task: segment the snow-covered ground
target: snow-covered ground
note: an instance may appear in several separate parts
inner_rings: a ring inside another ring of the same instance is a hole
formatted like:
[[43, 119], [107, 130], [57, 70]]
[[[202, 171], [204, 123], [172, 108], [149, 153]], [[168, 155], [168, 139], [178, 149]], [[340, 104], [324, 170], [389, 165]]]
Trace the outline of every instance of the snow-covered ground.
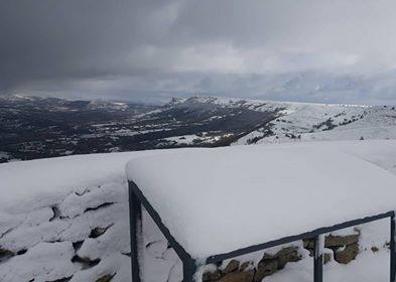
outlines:
[[[138, 153], [123, 153], [77, 156], [4, 164], [0, 165], [1, 193], [0, 204], [0, 281], [5, 282], [40, 281], [54, 281], [58, 279], [72, 277], [71, 281], [94, 281], [106, 275], [115, 275], [112, 281], [130, 281], [129, 236], [129, 210], [124, 169], [125, 163], [136, 155], [146, 155], [152, 152], [142, 152]], [[1, 259], [1, 250], [12, 252], [14, 257]]]
[[[171, 154], [173, 150], [153, 151], [76, 156], [11, 163], [0, 165], [0, 263], [0, 281], [10, 282], [41, 281], [55, 281], [59, 279], [67, 278], [74, 282], [93, 281], [106, 276], [113, 277], [112, 281], [130, 281], [129, 213], [125, 169], [126, 162], [138, 157], [162, 154]], [[389, 237], [389, 226], [384, 222], [361, 226], [361, 253], [356, 261], [345, 266], [333, 262], [325, 266], [327, 281], [346, 281], [350, 282], [373, 281], [379, 282], [386, 281], [388, 275], [388, 251], [384, 246]], [[179, 281], [181, 274], [180, 265], [172, 249], [168, 249], [166, 243], [154, 225], [144, 215], [145, 265], [145, 282]], [[396, 141], [366, 141], [323, 143], [376, 165], [396, 175]], [[290, 281], [311, 282], [311, 258], [306, 254], [301, 262], [287, 264], [286, 268], [275, 275], [265, 278], [264, 281], [280, 282]], [[369, 250], [376, 245], [380, 250], [374, 253]], [[301, 208], [310, 203], [301, 202]], [[258, 145], [262, 146], [280, 146], [278, 145]], [[187, 151], [196, 149], [179, 149]]]

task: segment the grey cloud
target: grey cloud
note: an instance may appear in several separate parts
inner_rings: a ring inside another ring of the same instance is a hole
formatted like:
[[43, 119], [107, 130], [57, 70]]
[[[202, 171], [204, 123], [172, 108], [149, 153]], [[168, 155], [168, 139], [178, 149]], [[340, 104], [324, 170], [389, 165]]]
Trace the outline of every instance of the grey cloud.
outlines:
[[134, 1], [124, 0], [107, 1], [103, 0], [62, 0], [58, 1], [46, 0], [35, 1], [23, 0], [5, 0], [0, 2], [0, 31], [2, 44], [0, 44], [0, 67], [1, 77], [6, 77], [10, 80], [43, 78], [60, 76], [71, 77], [79, 77], [121, 73], [128, 69], [133, 70], [133, 66], [129, 66], [125, 60], [128, 54], [141, 43], [150, 39], [150, 34], [146, 34], [147, 28], [145, 24], [152, 8], [160, 9], [162, 5], [156, 5], [154, 1], [144, 1], [145, 7]]
[[396, 5], [393, 0], [352, 0], [348, 1], [312, 0], [246, 0], [191, 1], [183, 0], [39, 0], [2, 0], [0, 4], [0, 90], [4, 93], [19, 93], [87, 98], [107, 98], [145, 100], [160, 100], [173, 95], [179, 96], [199, 93], [213, 95], [324, 102], [380, 103], [385, 102], [396, 103], [394, 92], [393, 72], [396, 61], [396, 19], [393, 15]]

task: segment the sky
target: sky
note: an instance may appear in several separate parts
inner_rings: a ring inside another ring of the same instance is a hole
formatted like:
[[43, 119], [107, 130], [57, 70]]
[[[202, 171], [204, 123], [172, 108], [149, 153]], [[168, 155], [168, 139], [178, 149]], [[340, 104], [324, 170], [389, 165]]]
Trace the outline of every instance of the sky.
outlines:
[[276, 100], [339, 103], [370, 104], [396, 104], [396, 0], [201, 0], [197, 1], [173, 0], [0, 0], [0, 96], [13, 94], [55, 96], [70, 98], [131, 100], [145, 102], [164, 101], [173, 96], [209, 95]]

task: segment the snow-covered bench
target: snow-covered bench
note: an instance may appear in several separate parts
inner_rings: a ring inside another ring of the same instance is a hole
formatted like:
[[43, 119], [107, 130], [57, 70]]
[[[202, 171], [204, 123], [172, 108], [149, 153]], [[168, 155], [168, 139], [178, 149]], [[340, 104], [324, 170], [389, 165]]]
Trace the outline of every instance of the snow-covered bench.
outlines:
[[390, 239], [391, 272], [390, 281], [395, 282], [395, 233], [396, 177], [385, 170], [375, 165], [344, 151], [336, 146], [329, 146], [325, 143], [305, 143], [305, 144], [269, 146], [239, 146], [215, 149], [191, 149], [179, 150], [164, 154], [135, 158], [127, 164], [127, 172], [129, 183], [132, 268], [133, 282], [140, 282], [139, 253], [141, 238], [141, 206], [145, 208], [183, 262], [184, 281], [195, 281], [199, 279], [195, 274], [199, 266], [220, 261], [252, 252], [307, 238], [315, 238], [314, 276], [315, 282], [322, 281], [322, 254], [323, 234], [337, 230], [389, 217], [391, 230]]

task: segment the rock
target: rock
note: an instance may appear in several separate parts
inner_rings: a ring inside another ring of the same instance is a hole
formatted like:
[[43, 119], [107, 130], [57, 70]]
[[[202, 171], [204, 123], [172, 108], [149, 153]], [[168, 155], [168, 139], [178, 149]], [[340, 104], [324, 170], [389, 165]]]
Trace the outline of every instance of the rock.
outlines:
[[96, 238], [102, 235], [108, 230], [110, 226], [106, 227], [96, 227], [90, 231], [92, 232], [90, 233], [89, 238]]
[[100, 259], [91, 259], [87, 257], [81, 257], [77, 255], [76, 255], [70, 260], [74, 263], [79, 263], [82, 265], [82, 269], [87, 269], [92, 267], [100, 263]]
[[252, 282], [254, 277], [254, 272], [252, 269], [251, 271], [237, 272], [232, 272], [227, 274], [218, 281], [219, 282]]
[[4, 249], [0, 247], [0, 257], [5, 256], [14, 255], [14, 254], [13, 252], [6, 249]]
[[339, 236], [334, 236], [332, 235], [326, 236], [325, 241], [325, 247], [328, 248], [337, 248], [353, 244], [358, 243], [359, 239], [359, 235], [357, 234], [353, 234], [355, 235]]
[[332, 257], [332, 254], [330, 253], [324, 253], [323, 258], [323, 263], [326, 264], [331, 261]]
[[79, 250], [84, 242], [84, 240], [80, 240], [82, 241], [77, 241], [72, 243], [74, 250], [77, 251]]
[[51, 281], [46, 281], [49, 282], [66, 282], [70, 281], [73, 277], [71, 275], [70, 277], [66, 277]]
[[108, 274], [106, 275], [105, 275], [97, 279], [95, 282], [110, 282], [115, 275], [115, 274], [112, 275]]
[[263, 258], [258, 264], [255, 275], [254, 276], [254, 281], [257, 282], [261, 282], [263, 278], [270, 275], [274, 273], [278, 270], [278, 261], [275, 259], [265, 259]]
[[374, 254], [375, 253], [379, 251], [379, 248], [375, 246], [373, 246], [372, 248], [371, 246], [371, 250]]
[[18, 251], [17, 251], [16, 255], [22, 255], [26, 253], [27, 251], [27, 249], [22, 249]]
[[336, 262], [343, 264], [347, 264], [353, 260], [355, 259], [359, 252], [359, 247], [358, 243], [354, 243], [345, 247], [346, 248], [340, 251], [335, 251], [334, 258]]
[[[345, 248], [350, 245], [358, 244], [359, 240], [359, 234], [351, 234], [353, 235], [341, 236], [337, 236], [329, 235], [325, 237], [325, 248], [328, 248], [332, 250], [336, 253], [337, 252], [341, 252], [340, 256], [344, 257], [343, 251], [336, 251], [340, 248]], [[314, 239], [304, 239], [303, 241], [303, 245], [305, 249], [306, 249], [310, 252], [310, 256], [313, 256], [314, 252]], [[353, 249], [355, 248], [349, 248], [349, 250]], [[344, 260], [345, 259], [341, 258], [340, 260]], [[326, 260], [326, 257], [323, 259]]]
[[207, 272], [203, 273], [202, 280], [204, 282], [214, 281], [218, 281], [222, 276], [222, 272], [220, 270], [216, 270], [213, 272]]
[[254, 266], [253, 262], [249, 261], [242, 263], [240, 267], [240, 271], [244, 271], [249, 269], [249, 270], [253, 268], [254, 268]]
[[269, 260], [267, 261], [274, 260], [276, 259], [275, 255], [270, 254], [266, 253], [264, 253], [263, 258], [262, 257], [261, 261]]
[[282, 249], [277, 253], [276, 253], [275, 257], [278, 261], [278, 269], [283, 269], [285, 265], [289, 262], [296, 262], [302, 259], [298, 252], [298, 247], [287, 247]]
[[310, 252], [310, 256], [313, 256], [314, 252], [314, 239], [310, 239], [312, 238], [308, 239], [303, 239], [303, 247]]
[[228, 273], [236, 271], [239, 269], [240, 262], [236, 260], [231, 260], [228, 264], [223, 271], [224, 273]]
[[4, 249], [0, 247], [0, 262], [4, 261], [10, 258], [15, 255], [15, 253], [6, 249]]

